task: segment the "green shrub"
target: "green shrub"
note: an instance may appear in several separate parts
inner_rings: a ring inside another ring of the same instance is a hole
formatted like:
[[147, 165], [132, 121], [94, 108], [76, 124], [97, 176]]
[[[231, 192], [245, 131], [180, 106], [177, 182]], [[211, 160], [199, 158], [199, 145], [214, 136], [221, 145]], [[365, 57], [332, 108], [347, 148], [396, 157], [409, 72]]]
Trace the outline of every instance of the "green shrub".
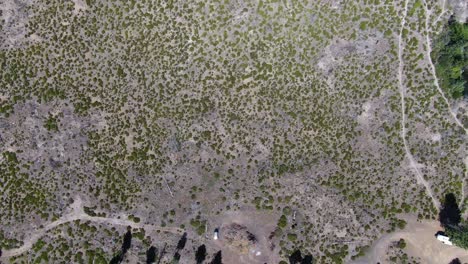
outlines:
[[406, 241], [404, 239], [400, 239], [398, 242], [397, 247], [398, 245], [398, 248], [402, 249], [406, 248]]
[[278, 222], [278, 226], [281, 228], [283, 228], [287, 226], [287, 219], [285, 215], [282, 215], [279, 220]]
[[291, 234], [291, 233], [287, 235], [288, 240], [289, 240], [293, 242], [297, 240], [297, 235], [295, 234]]

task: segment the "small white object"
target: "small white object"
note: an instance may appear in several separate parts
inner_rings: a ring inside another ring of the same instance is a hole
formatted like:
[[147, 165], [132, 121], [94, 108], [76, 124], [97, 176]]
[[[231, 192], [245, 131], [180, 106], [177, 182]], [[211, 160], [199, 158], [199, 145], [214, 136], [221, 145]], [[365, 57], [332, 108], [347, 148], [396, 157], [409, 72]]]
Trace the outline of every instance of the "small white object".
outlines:
[[257, 251], [256, 256], [260, 256], [261, 254], [261, 252], [259, 251]]
[[447, 245], [453, 245], [452, 242], [451, 242], [449, 237], [442, 235], [437, 235], [437, 239], [443, 243]]
[[215, 229], [213, 238], [214, 240], [218, 240], [218, 232], [219, 234], [218, 229]]

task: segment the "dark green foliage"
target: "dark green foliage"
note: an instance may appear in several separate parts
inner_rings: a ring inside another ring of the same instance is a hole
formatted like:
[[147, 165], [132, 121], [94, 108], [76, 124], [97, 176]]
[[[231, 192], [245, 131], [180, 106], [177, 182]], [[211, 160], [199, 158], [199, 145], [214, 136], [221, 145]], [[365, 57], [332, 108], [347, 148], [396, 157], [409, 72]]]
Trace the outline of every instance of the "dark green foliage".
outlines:
[[468, 27], [467, 23], [462, 24], [451, 18], [446, 29], [442, 33], [433, 50], [432, 56], [436, 65], [436, 72], [439, 79], [440, 85], [447, 93], [451, 94], [453, 98], [458, 98], [468, 95], [468, 86], [467, 82], [468, 78], [466, 71], [468, 67]]
[[452, 260], [449, 264], [461, 264], [461, 261], [457, 258], [456, 258]]
[[197, 234], [201, 235], [205, 233], [206, 225], [206, 221], [201, 221], [198, 219], [192, 219], [190, 222], [191, 225], [196, 228]]
[[3, 153], [3, 155], [9, 163], [15, 164], [18, 163], [18, 160], [15, 152], [11, 152], [7, 151]]
[[138, 223], [142, 220], [140, 218], [133, 215], [129, 215], [129, 220], [131, 220], [136, 223]]
[[396, 218], [391, 222], [392, 230], [394, 230], [398, 227], [399, 229], [403, 229], [405, 228], [407, 223], [405, 223], [407, 222], [401, 219], [396, 219]]
[[297, 235], [292, 233], [291, 233], [287, 235], [288, 240], [292, 242], [296, 241], [297, 239]]
[[406, 248], [406, 241], [404, 239], [400, 239], [398, 242], [397, 247], [398, 245], [398, 248], [402, 249]]
[[447, 227], [445, 231], [447, 235], [453, 243], [459, 247], [466, 249], [468, 249], [468, 227], [462, 226], [458, 226], [460, 227]]
[[57, 118], [51, 115], [49, 115], [49, 117], [46, 121], [44, 125], [45, 128], [49, 131], [58, 131], [58, 122]]
[[97, 207], [90, 207], [84, 206], [83, 208], [85, 213], [88, 215], [92, 216], [94, 217], [98, 215], [94, 212], [94, 209]]
[[352, 256], [351, 259], [353, 260], [357, 258], [365, 256], [366, 251], [369, 249], [369, 246], [363, 246], [365, 247], [360, 247], [356, 248], [357, 254]]
[[122, 67], [120, 65], [117, 69], [117, 75], [122, 78], [124, 78], [126, 75]]
[[406, 226], [406, 221], [402, 220], [403, 219], [398, 219], [397, 221], [397, 225], [400, 229], [404, 229]]
[[282, 228], [286, 227], [287, 223], [287, 219], [285, 215], [282, 215], [279, 220], [278, 222], [278, 226]]
[[0, 114], [6, 114], [4, 115], [8, 116], [8, 114], [12, 112], [13, 108], [12, 105], [8, 104], [5, 102], [0, 102]]

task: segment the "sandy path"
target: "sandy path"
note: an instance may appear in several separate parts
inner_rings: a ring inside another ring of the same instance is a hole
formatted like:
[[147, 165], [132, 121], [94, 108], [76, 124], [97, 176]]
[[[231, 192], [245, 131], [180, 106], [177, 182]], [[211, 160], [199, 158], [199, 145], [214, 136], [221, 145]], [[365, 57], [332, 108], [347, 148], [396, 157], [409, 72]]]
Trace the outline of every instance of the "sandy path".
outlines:
[[437, 24], [438, 21], [439, 23], [439, 21], [445, 13], [446, 12], [445, 8], [446, 4], [446, 0], [443, 0], [441, 6], [442, 6], [442, 10], [438, 17], [434, 20], [433, 25]]
[[130, 220], [124, 219], [101, 217], [96, 217], [85, 214], [83, 208], [81, 197], [76, 197], [74, 203], [70, 206], [72, 211], [55, 221], [48, 224], [42, 228], [31, 232], [32, 235], [23, 241], [23, 246], [13, 249], [3, 251], [1, 259], [5, 259], [22, 254], [29, 250], [42, 236], [46, 235], [48, 231], [53, 229], [62, 224], [78, 220], [82, 220], [105, 224], [127, 226], [131, 226], [134, 228], [144, 228], [146, 232], [157, 230], [179, 234], [183, 233], [183, 229], [172, 227], [163, 227], [140, 223], [136, 223]]
[[418, 164], [415, 161], [410, 151], [406, 138], [406, 130], [405, 97], [406, 89], [404, 85], [403, 78], [403, 66], [404, 68], [403, 53], [404, 48], [403, 45], [403, 31], [406, 23], [406, 19], [408, 8], [408, 0], [405, 0], [404, 5], [403, 15], [400, 27], [400, 30], [398, 38], [398, 58], [399, 62], [398, 73], [398, 79], [399, 89], [401, 101], [401, 137], [403, 142], [406, 155], [409, 161], [410, 165], [414, 170], [417, 182], [424, 185], [426, 192], [431, 199], [435, 208], [440, 208], [440, 204], [438, 200], [434, 196], [429, 183], [425, 180], [418, 168]]
[[411, 256], [420, 258], [421, 263], [433, 264], [448, 263], [454, 258], [458, 258], [463, 262], [468, 262], [468, 251], [458, 247], [445, 245], [436, 239], [435, 233], [441, 229], [438, 221], [429, 221], [417, 222], [415, 218], [407, 219], [408, 224], [405, 229], [384, 235], [376, 241], [374, 243], [366, 256], [352, 263], [360, 264], [381, 263], [388, 263], [390, 262], [385, 260], [388, 247], [392, 242], [397, 241], [402, 238], [406, 241], [407, 245], [405, 251]]

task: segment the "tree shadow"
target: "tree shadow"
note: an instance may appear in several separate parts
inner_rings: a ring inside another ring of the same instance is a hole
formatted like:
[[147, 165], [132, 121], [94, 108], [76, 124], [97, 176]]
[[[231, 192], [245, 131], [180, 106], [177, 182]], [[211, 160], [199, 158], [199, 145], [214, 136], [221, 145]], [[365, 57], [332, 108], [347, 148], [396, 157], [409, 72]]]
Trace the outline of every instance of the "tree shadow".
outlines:
[[131, 246], [132, 235], [131, 230], [131, 226], [127, 227], [127, 231], [124, 236], [122, 246], [120, 251], [110, 260], [110, 264], [118, 264], [122, 262], [124, 258], [125, 255], [130, 248]]
[[461, 219], [461, 212], [458, 206], [455, 195], [453, 193], [449, 193], [444, 196], [446, 197], [445, 198], [442, 207], [439, 213], [439, 219], [441, 226], [445, 227], [456, 226], [460, 223]]
[[449, 264], [461, 264], [461, 262], [459, 258], [456, 258], [452, 260]]
[[312, 255], [305, 255], [303, 258], [300, 250], [296, 250], [290, 255], [289, 260], [290, 264], [312, 264], [313, 259]]
[[187, 234], [186, 231], [178, 242], [176, 250], [178, 251], [183, 250], [186, 244], [187, 240]]
[[222, 264], [222, 255], [221, 251], [218, 251], [215, 255], [212, 261], [211, 260], [211, 264]]
[[149, 264], [154, 263], [156, 262], [157, 254], [157, 248], [153, 246], [152, 246], [147, 250], [146, 255], [146, 263]]
[[201, 245], [197, 250], [195, 256], [196, 263], [199, 264], [205, 261], [207, 253], [205, 245]]

